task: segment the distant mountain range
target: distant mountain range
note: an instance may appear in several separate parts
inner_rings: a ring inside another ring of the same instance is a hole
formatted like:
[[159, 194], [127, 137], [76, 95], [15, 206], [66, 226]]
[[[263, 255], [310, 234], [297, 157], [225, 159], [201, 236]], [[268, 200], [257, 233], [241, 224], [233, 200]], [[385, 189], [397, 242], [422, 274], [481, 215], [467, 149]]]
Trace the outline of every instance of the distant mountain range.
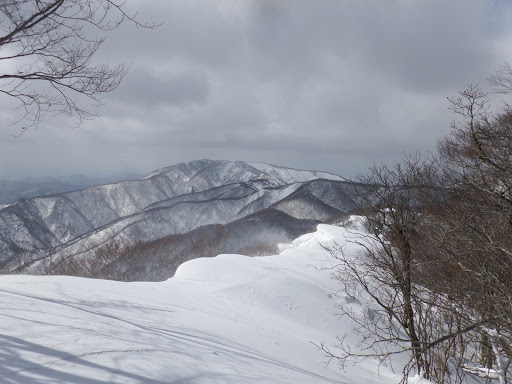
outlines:
[[2, 273], [65, 274], [126, 280], [162, 280], [171, 277], [179, 264], [192, 258], [234, 252], [251, 255], [270, 254], [277, 243], [289, 241], [302, 234], [314, 230], [317, 224], [351, 211], [354, 207], [352, 193], [357, 186], [344, 178], [325, 172], [297, 170], [260, 163], [249, 163], [238, 161], [199, 160], [180, 164], [158, 170], [140, 179], [93, 186], [83, 189], [20, 200], [0, 210], [0, 265]]
[[[32, 177], [19, 180], [0, 180], [0, 207], [4, 205], [8, 205], [22, 198], [28, 198], [53, 194], [81, 189], [94, 185], [110, 183], [119, 178], [109, 177], [90, 177], [82, 175], [75, 175], [67, 177]], [[130, 175], [130, 178], [135, 178], [135, 175]]]

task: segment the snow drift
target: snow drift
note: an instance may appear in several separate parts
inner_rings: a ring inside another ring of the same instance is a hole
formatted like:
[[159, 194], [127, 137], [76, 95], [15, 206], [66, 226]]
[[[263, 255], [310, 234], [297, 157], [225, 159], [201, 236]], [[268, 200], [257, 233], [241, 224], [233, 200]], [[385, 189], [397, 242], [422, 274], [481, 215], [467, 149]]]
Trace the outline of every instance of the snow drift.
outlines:
[[338, 281], [331, 279], [331, 272], [320, 267], [334, 263], [329, 254], [321, 246], [343, 241], [348, 232], [343, 228], [320, 225], [315, 233], [302, 236], [289, 245], [279, 255], [253, 258], [237, 255], [220, 255], [214, 258], [192, 260], [179, 267], [175, 277], [160, 283], [126, 283], [68, 277], [32, 276], [0, 276], [0, 287], [2, 324], [0, 358], [0, 374], [3, 383], [150, 383], [338, 383], [371, 384], [400, 382], [400, 366], [394, 374], [391, 368], [369, 360], [341, 372], [335, 362], [325, 366], [325, 356], [311, 342], [334, 342], [337, 335], [349, 332], [352, 326], [349, 320], [335, 317], [336, 305], [344, 300], [343, 295], [334, 293], [339, 289]]

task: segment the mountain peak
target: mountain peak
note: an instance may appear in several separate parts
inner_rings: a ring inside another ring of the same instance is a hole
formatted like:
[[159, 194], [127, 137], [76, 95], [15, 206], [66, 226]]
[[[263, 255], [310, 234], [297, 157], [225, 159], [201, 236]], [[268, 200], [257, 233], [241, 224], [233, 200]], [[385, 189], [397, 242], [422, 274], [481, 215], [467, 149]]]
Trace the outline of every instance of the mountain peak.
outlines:
[[68, 260], [70, 256], [81, 258], [93, 257], [96, 249], [110, 242], [122, 241], [130, 243], [155, 241], [171, 235], [181, 235], [206, 225], [226, 225], [249, 215], [269, 208], [315, 180], [323, 179], [328, 186], [316, 186], [319, 199], [298, 195], [277, 207], [294, 219], [304, 220], [300, 223], [289, 219], [276, 219], [284, 237], [292, 229], [310, 227], [309, 218], [296, 212], [306, 212], [314, 219], [328, 217], [343, 211], [338, 208], [344, 179], [339, 176], [317, 171], [304, 171], [262, 163], [250, 163], [242, 161], [212, 160], [205, 159], [182, 163], [160, 169], [140, 179], [123, 181], [112, 184], [97, 185], [80, 190], [26, 199], [0, 210], [0, 259], [5, 271], [19, 271], [28, 269], [41, 274], [45, 267], [44, 260], [51, 255], [52, 260]]
[[348, 180], [340, 176], [325, 172], [305, 170], [300, 170], [258, 162], [249, 162], [239, 161], [202, 159], [188, 162], [181, 163], [160, 169], [153, 172], [142, 178], [142, 180], [148, 179], [164, 175], [177, 178], [178, 173], [182, 175], [181, 179], [188, 179], [187, 181], [206, 173], [214, 174], [226, 180], [235, 180], [239, 182], [245, 182], [258, 179], [267, 179], [272, 185], [277, 186], [295, 182], [304, 182], [321, 178], [340, 181], [346, 181]]

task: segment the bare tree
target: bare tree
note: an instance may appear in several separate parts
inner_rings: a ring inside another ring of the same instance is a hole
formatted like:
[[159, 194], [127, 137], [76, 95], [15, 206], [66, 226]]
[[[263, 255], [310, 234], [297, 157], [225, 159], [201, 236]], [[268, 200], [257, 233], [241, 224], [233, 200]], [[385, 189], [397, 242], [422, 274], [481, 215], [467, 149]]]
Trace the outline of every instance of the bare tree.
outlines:
[[488, 83], [495, 89], [496, 93], [508, 95], [512, 94], [512, 67], [509, 62], [505, 62], [503, 65], [499, 66], [498, 70], [488, 78]]
[[[386, 359], [394, 354], [409, 352], [411, 358], [404, 370], [404, 383], [409, 370], [414, 368], [434, 383], [461, 383], [465, 374], [469, 373], [505, 384], [512, 382], [512, 244], [512, 107], [506, 103], [499, 110], [491, 112], [487, 96], [477, 85], [472, 85], [449, 100], [451, 109], [460, 118], [451, 125], [451, 134], [439, 142], [437, 158], [422, 162], [418, 156], [411, 156], [393, 167], [373, 166], [367, 176], [362, 177], [354, 196], [367, 223], [366, 233], [358, 233], [353, 240], [362, 250], [358, 256], [346, 252], [342, 245], [328, 249], [338, 262], [335, 273], [348, 297], [358, 298], [360, 293], [370, 299], [363, 312], [351, 310], [350, 305], [341, 306], [341, 314], [349, 316], [356, 323], [355, 330], [364, 336], [357, 351], [340, 336], [334, 350], [323, 344], [319, 345], [329, 356], [342, 362], [372, 357]], [[512, 93], [512, 69], [508, 63], [489, 79], [499, 94]]]
[[419, 155], [405, 157], [404, 162], [396, 164], [392, 167], [374, 165], [367, 176], [360, 177], [360, 183], [354, 191], [353, 198], [358, 204], [360, 211], [365, 212], [367, 234], [358, 234], [352, 241], [361, 246], [362, 252], [355, 257], [345, 252], [342, 246], [335, 246], [328, 249], [338, 262], [334, 276], [343, 283], [343, 290], [350, 296], [356, 296], [354, 292], [359, 291], [370, 298], [371, 303], [362, 313], [352, 312], [349, 307], [340, 307], [342, 314], [349, 316], [356, 324], [356, 331], [364, 336], [359, 351], [351, 350], [341, 337], [337, 345], [337, 351], [332, 351], [324, 345], [319, 346], [331, 357], [338, 359], [342, 364], [347, 360], [375, 357], [383, 360], [394, 354], [409, 352], [411, 357], [410, 363], [404, 370], [404, 380], [410, 370], [414, 369], [428, 378], [431, 373], [432, 355], [426, 346], [441, 332], [434, 328], [440, 323], [435, 321], [435, 314], [431, 309], [439, 299], [439, 294], [415, 283], [415, 275], [421, 269], [417, 257], [420, 245], [416, 230], [424, 218], [418, 211], [421, 189], [430, 186], [430, 175], [433, 171], [433, 162], [422, 160]]
[[[493, 368], [501, 383], [506, 384], [512, 379], [510, 370], [512, 337], [512, 286], [509, 281], [512, 271], [512, 111], [508, 105], [493, 114], [488, 113], [486, 94], [475, 86], [470, 86], [456, 98], [450, 100], [452, 109], [463, 118], [461, 122], [453, 123], [451, 136], [440, 142], [439, 147], [443, 170], [443, 176], [450, 198], [441, 210], [435, 212], [429, 237], [432, 242], [437, 245], [437, 260], [452, 267], [457, 277], [452, 287], [469, 316], [465, 321], [478, 321], [482, 324], [478, 329], [481, 335], [479, 345], [481, 361], [485, 368]], [[510, 66], [505, 66], [491, 79], [493, 85], [498, 87], [498, 92], [503, 92], [511, 82]]]
[[[439, 173], [439, 162], [432, 160], [424, 161], [418, 156], [410, 156], [392, 167], [374, 165], [368, 175], [360, 178], [361, 183], [354, 192], [354, 200], [359, 202], [360, 211], [364, 213], [367, 233], [357, 233], [352, 240], [362, 251], [356, 256], [346, 252], [343, 246], [335, 246], [328, 249], [337, 261], [335, 276], [342, 284], [342, 290], [350, 297], [357, 298], [361, 293], [370, 299], [362, 311], [352, 311], [350, 305], [340, 307], [342, 315], [349, 316], [356, 325], [354, 330], [363, 336], [359, 349], [355, 349], [340, 336], [334, 350], [323, 344], [318, 345], [331, 357], [343, 364], [348, 360], [356, 361], [370, 357], [384, 360], [395, 354], [409, 353], [410, 359], [404, 370], [404, 383], [409, 372], [413, 369], [435, 383], [461, 382], [466, 371], [488, 376], [500, 375], [506, 384], [509, 345], [502, 321], [506, 321], [505, 312], [511, 308], [507, 295], [502, 295], [508, 282], [498, 272], [504, 266], [494, 262], [497, 255], [491, 247], [484, 247], [485, 240], [473, 234], [473, 230], [490, 235], [481, 221], [475, 221], [475, 210], [467, 207], [469, 203], [455, 196], [444, 184], [448, 179]], [[466, 364], [478, 360], [487, 362], [485, 367]], [[504, 222], [498, 221], [492, 227], [495, 232]], [[455, 183], [456, 188], [465, 188], [463, 184]]]
[[14, 109], [18, 112], [17, 119], [12, 123], [20, 126], [22, 132], [30, 127], [38, 124], [42, 118], [48, 115], [64, 114], [75, 117], [78, 125], [85, 119], [95, 116], [93, 109], [101, 104], [100, 96], [115, 89], [126, 74], [127, 69], [124, 65], [110, 66], [106, 64], [96, 64], [91, 60], [105, 40], [105, 33], [116, 28], [125, 20], [132, 21], [137, 27], [154, 28], [156, 24], [145, 24], [138, 22], [135, 15], [126, 14], [123, 1], [111, 0], [2, 0], [0, 4], [0, 93], [14, 99]]

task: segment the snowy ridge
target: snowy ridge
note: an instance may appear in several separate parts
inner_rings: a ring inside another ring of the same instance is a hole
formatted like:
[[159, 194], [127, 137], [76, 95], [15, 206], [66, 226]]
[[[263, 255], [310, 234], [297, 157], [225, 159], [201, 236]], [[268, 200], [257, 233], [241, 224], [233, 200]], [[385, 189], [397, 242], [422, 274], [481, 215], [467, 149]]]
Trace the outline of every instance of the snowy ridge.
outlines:
[[[285, 191], [292, 193], [303, 183], [326, 176], [333, 181], [344, 180], [338, 176], [312, 171], [299, 171], [286, 168], [257, 163], [250, 164], [238, 161], [199, 160], [187, 163], [182, 163], [156, 171], [141, 179], [94, 186], [79, 190], [41, 197], [20, 200], [0, 210], [0, 263], [12, 261], [13, 255], [37, 252], [42, 249], [49, 250], [68, 245], [88, 236], [99, 237], [98, 233], [105, 229], [109, 233], [118, 233], [135, 221], [140, 223], [147, 218], [149, 224], [142, 229], [142, 235], [156, 227], [154, 234], [139, 239], [144, 240], [153, 239], [162, 234], [180, 233], [208, 224], [230, 222], [241, 217], [238, 213], [252, 214], [256, 209], [265, 209], [277, 201], [277, 196], [286, 197]], [[182, 225], [174, 218], [166, 228], [164, 220], [165, 213], [151, 210], [158, 207], [171, 209], [167, 213], [196, 217]], [[230, 199], [239, 199], [239, 207], [228, 210], [230, 214], [217, 215], [217, 209], [222, 203], [212, 203], [210, 209], [207, 203], [215, 200], [224, 201]], [[178, 203], [201, 203], [197, 211], [197, 204], [188, 204], [189, 212], [185, 213], [183, 204], [179, 213], [174, 212]], [[124, 233], [122, 237], [131, 240], [139, 234], [134, 228], [132, 235]], [[244, 197], [248, 206], [242, 206]], [[116, 228], [106, 229], [109, 225]], [[249, 199], [252, 194], [255, 201]], [[132, 215], [139, 215], [139, 219]]]
[[333, 295], [340, 286], [330, 278], [331, 271], [318, 269], [333, 262], [330, 256], [319, 244], [329, 245], [333, 240], [340, 242], [350, 234], [342, 228], [320, 225], [315, 233], [300, 237], [277, 256], [254, 258], [237, 255], [221, 255], [217, 257], [190, 261], [180, 267], [175, 277], [160, 283], [127, 283], [66, 277], [0, 276], [0, 294], [4, 303], [2, 329], [3, 362], [0, 366], [0, 374], [6, 382], [32, 384], [45, 382], [60, 383], [180, 383], [197, 384], [234, 383], [238, 384], [261, 383], [291, 383], [394, 384], [400, 380], [400, 375], [374, 361], [367, 361], [342, 372], [334, 363], [325, 368], [323, 355], [310, 342], [334, 342], [336, 336], [350, 330], [351, 324], [345, 319], [336, 319], [334, 306], [345, 298]]
[[[152, 173], [145, 178], [89, 187], [82, 190], [22, 200], [0, 211], [0, 266], [3, 273], [47, 274], [65, 259], [80, 263], [93, 263], [99, 248], [111, 242], [126, 244], [157, 241], [171, 235], [184, 235], [204, 226], [213, 225], [227, 225], [245, 217], [270, 208], [286, 213], [289, 217], [274, 215], [278, 223], [268, 222], [271, 216], [263, 215], [270, 227], [274, 227], [281, 237], [272, 239], [277, 242], [292, 241], [288, 234], [298, 235], [295, 229], [311, 230], [311, 220], [323, 221], [348, 212], [353, 208], [353, 201], [347, 193], [353, 187], [341, 177], [316, 171], [302, 171], [259, 163], [247, 163], [239, 161], [222, 161], [201, 160], [174, 165]], [[225, 252], [262, 252], [263, 247], [270, 251], [272, 244], [265, 244], [264, 236], [260, 236], [260, 244], [254, 243], [246, 249], [234, 246], [236, 240], [231, 236]], [[176, 260], [185, 258], [185, 248], [181, 255], [175, 255], [173, 265], [166, 273], [174, 272]], [[76, 269], [71, 274], [94, 277], [100, 273], [97, 269], [89, 275]], [[133, 270], [141, 279], [151, 279], [138, 274], [134, 263]], [[190, 240], [191, 248], [199, 238]], [[127, 271], [122, 279], [129, 279]], [[161, 280], [173, 275], [165, 274]]]
[[[114, 238], [118, 238], [128, 241], [138, 240], [147, 241], [155, 240], [170, 234], [181, 234], [191, 231], [196, 227], [212, 224], [226, 224], [270, 206], [277, 201], [291, 193], [298, 188], [300, 184], [294, 184], [278, 189], [269, 189], [254, 191], [248, 196], [236, 199], [222, 198], [204, 201], [186, 201], [178, 202], [172, 205], [146, 211], [122, 218], [78, 238], [58, 248], [52, 256], [55, 260], [72, 255], [77, 255], [82, 258], [92, 257], [94, 250], [90, 245], [101, 245]], [[41, 260], [29, 266], [24, 272], [38, 274], [42, 269], [45, 261]]]
[[235, 179], [241, 181], [248, 181], [257, 179], [262, 177], [272, 182], [274, 186], [282, 185], [295, 182], [304, 182], [320, 178], [341, 181], [348, 181], [344, 178], [330, 173], [304, 170], [299, 170], [263, 163], [221, 160], [217, 161], [211, 160], [199, 160], [186, 163], [182, 163], [155, 171], [142, 178], [142, 180], [171, 175], [175, 180], [180, 179], [188, 182], [197, 177], [196, 185], [199, 186], [204, 180], [199, 181], [202, 173], [208, 170], [208, 173], [216, 174], [217, 178], [227, 183], [231, 179]]
[[285, 183], [297, 182], [298, 181], [305, 182], [317, 179], [324, 179], [340, 181], [348, 181], [347, 179], [330, 173], [325, 172], [302, 170], [297, 170], [292, 168], [280, 167], [276, 167], [268, 164], [262, 163], [246, 163], [259, 170], [264, 174], [268, 174]]

